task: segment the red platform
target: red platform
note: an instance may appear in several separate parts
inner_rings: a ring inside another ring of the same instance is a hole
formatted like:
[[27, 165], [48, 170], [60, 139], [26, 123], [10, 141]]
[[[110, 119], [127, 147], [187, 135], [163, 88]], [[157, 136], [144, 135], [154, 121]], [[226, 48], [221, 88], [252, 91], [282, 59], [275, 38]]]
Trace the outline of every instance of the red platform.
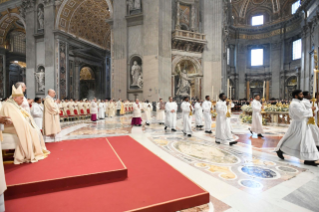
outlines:
[[[108, 138], [110, 143], [128, 169], [128, 178], [122, 181], [111, 183], [62, 191], [40, 195], [9, 200], [5, 202], [6, 211], [43, 212], [41, 211], [52, 212], [67, 212], [72, 211], [83, 212], [92, 211], [97, 212], [101, 211], [116, 212], [130, 211], [149, 212], [172, 212], [205, 204], [209, 202], [209, 193], [201, 188], [137, 142], [127, 135], [123, 137], [114, 137]], [[94, 143], [96, 139], [89, 139]], [[96, 158], [102, 156], [97, 153]], [[68, 156], [72, 157], [73, 154]]]
[[92, 139], [76, 140], [58, 143], [53, 143], [45, 145], [51, 152], [48, 158], [32, 164], [13, 165], [4, 165], [5, 173], [8, 190], [6, 192], [6, 199], [9, 199], [58, 191], [62, 190], [107, 183], [127, 179], [127, 169], [110, 144], [105, 138], [99, 138], [97, 139]]

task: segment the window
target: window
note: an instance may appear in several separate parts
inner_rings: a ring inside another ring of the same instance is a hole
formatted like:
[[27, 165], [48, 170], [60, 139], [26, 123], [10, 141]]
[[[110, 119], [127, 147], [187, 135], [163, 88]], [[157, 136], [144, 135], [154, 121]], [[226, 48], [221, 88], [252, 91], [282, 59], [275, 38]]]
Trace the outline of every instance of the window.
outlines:
[[227, 65], [230, 65], [230, 50], [231, 49], [227, 48]]
[[293, 60], [301, 59], [301, 52], [302, 52], [301, 48], [302, 46], [301, 39], [294, 41], [293, 44], [293, 50], [292, 48], [293, 56], [292, 54]]
[[252, 19], [252, 26], [254, 26], [263, 25], [264, 21], [264, 19], [263, 15], [258, 15], [260, 16], [253, 16]]
[[252, 49], [251, 52], [251, 66], [262, 66], [263, 64], [263, 49]]
[[10, 51], [25, 54], [26, 52], [26, 47], [25, 38], [25, 34], [21, 32], [15, 31], [14, 31], [10, 33]]
[[299, 0], [297, 1], [296, 2], [292, 4], [292, 14], [295, 14], [300, 5], [300, 1]]

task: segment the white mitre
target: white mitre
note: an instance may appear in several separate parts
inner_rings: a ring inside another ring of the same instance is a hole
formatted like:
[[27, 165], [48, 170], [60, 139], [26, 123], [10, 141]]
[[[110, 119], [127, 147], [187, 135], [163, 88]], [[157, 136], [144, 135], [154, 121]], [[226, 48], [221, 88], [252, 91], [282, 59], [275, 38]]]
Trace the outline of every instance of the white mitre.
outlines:
[[24, 96], [21, 84], [17, 89], [16, 89], [14, 85], [12, 87], [12, 96], [13, 98], [17, 97]]

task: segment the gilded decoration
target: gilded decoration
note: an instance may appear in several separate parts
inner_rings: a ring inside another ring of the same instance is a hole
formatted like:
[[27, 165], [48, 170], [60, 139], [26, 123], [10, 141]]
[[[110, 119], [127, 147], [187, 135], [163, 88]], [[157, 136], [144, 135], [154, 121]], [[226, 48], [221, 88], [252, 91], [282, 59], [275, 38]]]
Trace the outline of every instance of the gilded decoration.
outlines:
[[83, 67], [80, 72], [80, 80], [95, 80], [94, 78], [94, 74], [91, 68], [87, 67]]
[[105, 21], [111, 17], [109, 6], [105, 0], [65, 0], [59, 9], [57, 15], [57, 27], [61, 30], [99, 46], [105, 49], [110, 50], [110, 25]]

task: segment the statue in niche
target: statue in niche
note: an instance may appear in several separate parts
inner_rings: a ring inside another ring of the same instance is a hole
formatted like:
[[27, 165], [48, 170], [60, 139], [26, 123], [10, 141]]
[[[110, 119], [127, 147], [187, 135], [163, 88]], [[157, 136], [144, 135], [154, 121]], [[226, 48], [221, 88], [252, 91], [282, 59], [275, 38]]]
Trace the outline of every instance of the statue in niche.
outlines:
[[41, 30], [44, 29], [44, 13], [42, 8], [40, 6], [38, 9], [38, 13], [37, 17], [38, 15], [39, 28], [37, 29]]
[[189, 12], [189, 8], [188, 7], [186, 8], [183, 10], [184, 9], [179, 9], [182, 11], [180, 13], [181, 21], [187, 23], [188, 25], [189, 21], [189, 17], [188, 16]]
[[45, 92], [45, 73], [43, 68], [41, 68], [39, 72], [35, 73], [35, 77], [38, 85], [38, 92]]
[[188, 77], [187, 74], [185, 67], [182, 72], [180, 64], [178, 64], [178, 71], [177, 71], [179, 74], [179, 82], [178, 82], [176, 95], [179, 96], [189, 96], [190, 92], [191, 85], [190, 84], [191, 78]]
[[141, 9], [141, 4], [140, 0], [135, 0], [134, 5], [134, 9], [137, 10]]
[[127, 2], [129, 11], [132, 11], [134, 8], [134, 4], [133, 0], [128, 0]]
[[139, 65], [138, 65], [137, 61], [134, 61], [134, 63], [131, 69], [132, 82], [131, 86], [133, 87], [137, 87], [142, 88], [143, 83], [142, 76], [141, 66]]

